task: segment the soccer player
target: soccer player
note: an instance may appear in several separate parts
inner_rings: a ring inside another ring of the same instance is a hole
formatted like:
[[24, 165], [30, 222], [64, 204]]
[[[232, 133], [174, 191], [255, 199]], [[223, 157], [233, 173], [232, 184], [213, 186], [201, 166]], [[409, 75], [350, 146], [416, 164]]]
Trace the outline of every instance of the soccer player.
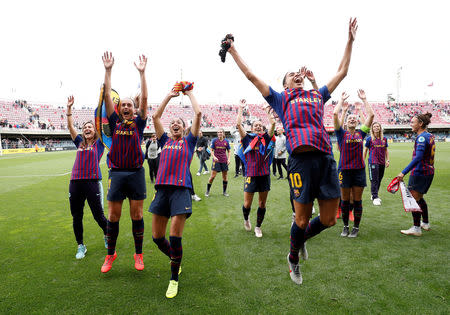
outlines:
[[159, 165], [159, 155], [160, 149], [158, 144], [157, 139], [155, 134], [154, 133], [146, 144], [146, 149], [145, 156], [147, 160], [149, 168], [149, 174], [151, 182], [152, 183], [154, 183], [154, 179], [156, 179], [158, 167]]
[[231, 133], [233, 140], [234, 153], [235, 165], [235, 174], [234, 178], [236, 178], [239, 176], [240, 172], [242, 172], [242, 176], [245, 177], [245, 167], [238, 154], [238, 151], [241, 140], [241, 137], [238, 129], [234, 127], [234, 129]]
[[[227, 40], [230, 45], [229, 51], [240, 69], [255, 86], [274, 110], [281, 120], [287, 137], [287, 150], [290, 155], [288, 163], [289, 181], [292, 193], [294, 197], [295, 221], [291, 229], [291, 245], [288, 260], [291, 279], [297, 284], [302, 284], [302, 278], [299, 263], [299, 251], [302, 250], [302, 257], [306, 258], [305, 238], [313, 236], [336, 223], [336, 215], [340, 194], [335, 161], [332, 154], [332, 148], [329, 136], [323, 124], [324, 105], [332, 93], [347, 74], [350, 62], [353, 43], [357, 29], [357, 19], [350, 19], [348, 30], [348, 38], [344, 54], [336, 75], [324, 86], [318, 90], [304, 90], [304, 75], [299, 72], [292, 71], [285, 74], [283, 81], [284, 92], [280, 93], [275, 91], [253, 73], [238, 53], [232, 39]], [[320, 215], [309, 222], [312, 210], [314, 198], [318, 199], [320, 210]]]
[[103, 273], [109, 272], [117, 255], [115, 248], [119, 230], [119, 222], [122, 211], [122, 206], [124, 199], [128, 198], [130, 206], [130, 215], [132, 222], [132, 233], [134, 238], [135, 250], [134, 258], [136, 270], [143, 270], [144, 266], [142, 249], [144, 233], [143, 204], [146, 194], [145, 171], [143, 167], [144, 155], [141, 148], [143, 137], [143, 132], [147, 122], [147, 88], [145, 74], [147, 59], [144, 55], [140, 56], [138, 64], [134, 63], [139, 73], [141, 90], [137, 113], [133, 98], [125, 98], [120, 100], [117, 115], [111, 96], [111, 71], [114, 64], [114, 59], [111, 53], [105, 52], [102, 59], [105, 67], [105, 78], [104, 87], [106, 110], [112, 134], [112, 142], [107, 161], [109, 169], [109, 181], [107, 198], [108, 202], [108, 211], [107, 234], [108, 248], [104, 263], [101, 269]]
[[381, 200], [378, 195], [379, 187], [384, 175], [385, 168], [389, 167], [389, 161], [388, 144], [387, 139], [383, 136], [383, 132], [381, 124], [377, 122], [373, 122], [371, 128], [370, 132], [371, 136], [366, 139], [364, 151], [364, 161], [369, 151], [369, 157], [368, 161], [369, 165], [369, 178], [371, 182], [371, 198], [375, 206], [381, 206]]
[[217, 132], [217, 138], [212, 139], [211, 148], [211, 156], [213, 161], [211, 169], [212, 169], [210, 177], [207, 184], [207, 189], [205, 193], [205, 197], [209, 197], [211, 187], [214, 180], [218, 172], [222, 172], [223, 186], [223, 195], [228, 197], [227, 189], [228, 179], [227, 181], [228, 166], [230, 163], [230, 146], [229, 142], [225, 137], [225, 133], [224, 129], [220, 128]]
[[244, 203], [242, 208], [244, 219], [244, 227], [247, 231], [251, 231], [251, 224], [249, 220], [249, 216], [255, 191], [258, 192], [259, 196], [256, 225], [254, 230], [256, 238], [262, 237], [261, 226], [265, 217], [267, 196], [270, 189], [270, 161], [268, 147], [274, 133], [275, 125], [275, 120], [272, 114], [269, 113], [269, 107], [267, 110], [270, 120], [270, 127], [268, 131], [264, 131], [262, 122], [258, 120], [252, 122], [251, 129], [252, 133], [248, 134], [242, 126], [242, 113], [245, 106], [245, 100], [241, 100], [236, 125], [240, 135], [242, 143], [242, 148], [246, 162], [246, 174], [244, 188]]
[[[435, 137], [427, 131], [427, 127], [433, 114], [427, 113], [425, 114], [419, 114], [413, 117], [410, 124], [413, 132], [417, 134], [413, 151], [412, 160], [406, 168], [397, 176], [399, 180], [403, 180], [404, 176], [411, 171], [409, 178], [408, 187], [412, 195], [417, 202], [422, 212], [412, 212], [414, 226], [407, 230], [401, 230], [402, 234], [418, 236], [422, 234], [421, 228], [427, 231], [430, 229], [428, 214], [428, 207], [426, 202], [423, 197], [428, 191], [434, 178], [435, 141]], [[421, 217], [423, 221], [420, 223]]]
[[[186, 220], [192, 213], [192, 203], [190, 191], [192, 187], [192, 178], [189, 171], [195, 148], [200, 127], [201, 115], [200, 108], [192, 91], [183, 92], [189, 97], [195, 114], [191, 128], [191, 132], [186, 136], [182, 136], [186, 128], [184, 120], [175, 117], [170, 123], [171, 138], [166, 134], [161, 121], [161, 117], [169, 101], [174, 97], [178, 96], [178, 92], [171, 90], [153, 115], [153, 120], [157, 137], [162, 149], [160, 157], [160, 167], [155, 185], [156, 191], [155, 197], [150, 206], [149, 211], [153, 213], [152, 220], [152, 232], [153, 240], [160, 250], [171, 259], [171, 277], [166, 294], [166, 298], [172, 298], [176, 296], [178, 291], [178, 276], [181, 271], [182, 249], [182, 235]], [[169, 241], [165, 238], [168, 219], [171, 218]]]
[[[334, 110], [334, 125], [340, 153], [340, 169], [339, 176], [341, 191], [342, 206], [341, 207], [344, 226], [341, 235], [343, 237], [348, 237], [352, 238], [357, 237], [363, 209], [362, 204], [362, 196], [366, 181], [365, 165], [363, 157], [363, 144], [365, 136], [370, 130], [369, 126], [372, 124], [374, 113], [370, 105], [367, 101], [365, 92], [361, 89], [357, 91], [359, 98], [363, 101], [367, 115], [366, 120], [359, 130], [356, 129], [359, 120], [357, 114], [352, 114], [346, 117], [347, 130], [342, 129], [339, 113], [342, 106], [349, 95], [344, 92]], [[349, 232], [349, 226], [350, 196], [351, 192], [353, 196], [354, 226], [350, 234]]]
[[[76, 254], [76, 259], [81, 259], [85, 257], [87, 249], [83, 241], [83, 210], [86, 198], [94, 218], [102, 230], [104, 235], [106, 234], [107, 221], [103, 212], [103, 190], [101, 182], [102, 176], [99, 164], [104, 151], [104, 147], [100, 139], [92, 121], [88, 121], [83, 124], [82, 131], [82, 135], [78, 135], [73, 123], [72, 112], [72, 107], [74, 103], [74, 97], [70, 96], [68, 99], [66, 116], [69, 132], [74, 143], [77, 148], [77, 152], [74, 165], [72, 170], [69, 188], [69, 196], [70, 208], [73, 219], [73, 229], [78, 246]], [[106, 236], [104, 236], [105, 241], [106, 243]]]

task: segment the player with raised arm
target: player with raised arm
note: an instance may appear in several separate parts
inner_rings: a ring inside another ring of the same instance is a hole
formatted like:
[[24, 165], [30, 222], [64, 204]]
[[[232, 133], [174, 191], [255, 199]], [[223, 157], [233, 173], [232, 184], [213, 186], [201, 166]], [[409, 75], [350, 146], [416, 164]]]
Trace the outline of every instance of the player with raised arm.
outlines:
[[83, 241], [83, 210], [85, 201], [87, 200], [94, 218], [102, 230], [104, 235], [105, 242], [106, 244], [106, 231], [107, 221], [103, 212], [103, 190], [101, 181], [102, 177], [101, 170], [99, 164], [104, 151], [104, 147], [97, 133], [93, 122], [89, 121], [85, 122], [82, 127], [82, 135], [78, 134], [74, 126], [72, 115], [72, 107], [74, 103], [74, 97], [70, 96], [68, 99], [66, 116], [68, 127], [72, 140], [77, 148], [76, 156], [71, 175], [69, 187], [69, 196], [70, 208], [73, 219], [73, 229], [78, 246], [76, 255], [76, 259], [80, 259], [84, 258], [87, 251], [86, 246]]
[[108, 246], [107, 254], [101, 270], [104, 273], [108, 272], [117, 256], [115, 248], [119, 230], [119, 222], [122, 211], [122, 206], [124, 199], [128, 198], [130, 206], [130, 215], [132, 222], [132, 233], [134, 238], [135, 250], [134, 258], [136, 270], [143, 270], [144, 266], [142, 249], [144, 233], [143, 203], [146, 196], [145, 171], [143, 167], [144, 155], [141, 146], [143, 139], [143, 132], [147, 122], [147, 88], [145, 74], [147, 59], [144, 55], [139, 57], [139, 63], [134, 64], [140, 75], [141, 91], [137, 113], [134, 99], [130, 98], [121, 99], [116, 113], [111, 96], [111, 71], [114, 64], [114, 59], [111, 53], [105, 52], [102, 59], [105, 67], [105, 78], [104, 87], [106, 111], [112, 131], [112, 142], [107, 161], [109, 169], [109, 181], [107, 198], [108, 204], [107, 238]]
[[[299, 263], [299, 252], [302, 251], [302, 257], [306, 258], [305, 238], [312, 237], [328, 227], [335, 225], [340, 193], [335, 161], [332, 154], [332, 147], [330, 138], [324, 127], [323, 119], [325, 102], [329, 99], [330, 95], [347, 75], [350, 63], [352, 49], [357, 29], [357, 19], [350, 19], [348, 29], [348, 38], [344, 54], [337, 72], [327, 84], [318, 90], [304, 90], [305, 77], [299, 70], [286, 73], [283, 80], [284, 91], [279, 94], [258, 77], [254, 73], [246, 64], [236, 50], [233, 40], [227, 39], [230, 46], [228, 50], [238, 66], [244, 74], [261, 93], [282, 121], [287, 136], [287, 149], [290, 155], [288, 163], [290, 188], [294, 197], [295, 221], [291, 228], [291, 242], [290, 251], [287, 258], [290, 270], [291, 279], [297, 284], [302, 284], [302, 278]], [[321, 214], [310, 222], [313, 202], [317, 197]]]
[[[365, 164], [363, 157], [363, 145], [365, 136], [370, 130], [369, 126], [372, 124], [374, 114], [372, 109], [366, 98], [365, 92], [361, 89], [357, 91], [359, 98], [363, 101], [367, 115], [367, 117], [361, 128], [357, 130], [358, 118], [357, 114], [352, 114], [346, 117], [347, 130], [343, 129], [340, 121], [339, 114], [341, 108], [348, 96], [344, 91], [337, 105], [334, 109], [333, 116], [334, 125], [340, 153], [340, 168], [339, 177], [341, 189], [342, 206], [341, 207], [344, 226], [341, 236], [355, 238], [358, 234], [363, 209], [362, 204], [362, 195], [366, 182]], [[350, 234], [349, 227], [350, 196], [351, 192], [353, 196], [354, 214], [354, 226]]]
[[257, 221], [254, 231], [256, 237], [262, 237], [261, 226], [265, 217], [267, 196], [270, 190], [270, 169], [269, 144], [274, 133], [275, 125], [275, 120], [268, 107], [267, 111], [270, 121], [270, 127], [268, 131], [264, 131], [262, 122], [258, 120], [253, 121], [251, 128], [251, 133], [247, 133], [242, 126], [242, 115], [245, 104], [245, 100], [241, 100], [237, 118], [236, 126], [241, 137], [242, 147], [246, 163], [245, 169], [246, 169], [244, 189], [244, 203], [242, 208], [244, 219], [244, 227], [247, 231], [251, 231], [251, 225], [249, 220], [249, 216], [254, 195], [257, 191], [259, 196], [257, 214]]
[[[168, 299], [176, 296], [178, 292], [178, 277], [183, 253], [182, 244], [182, 236], [186, 220], [192, 213], [192, 202], [190, 190], [192, 189], [192, 177], [189, 172], [200, 128], [201, 114], [200, 108], [192, 91], [183, 91], [189, 97], [194, 113], [193, 123], [188, 134], [184, 136], [186, 126], [184, 120], [180, 118], [173, 119], [170, 123], [170, 138], [164, 131], [161, 117], [169, 101], [180, 94], [172, 89], [152, 116], [156, 135], [161, 148], [160, 159], [160, 165], [155, 184], [156, 193], [149, 210], [152, 214], [152, 236], [154, 242], [162, 252], [171, 259], [171, 276], [166, 295]], [[170, 217], [171, 219], [169, 234], [169, 242], [165, 237], [167, 224]]]

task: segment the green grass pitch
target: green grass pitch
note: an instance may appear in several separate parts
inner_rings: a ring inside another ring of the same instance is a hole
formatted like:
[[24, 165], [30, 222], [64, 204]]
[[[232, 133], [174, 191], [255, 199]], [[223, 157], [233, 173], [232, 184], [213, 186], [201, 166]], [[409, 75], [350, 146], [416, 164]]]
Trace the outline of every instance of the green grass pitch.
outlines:
[[[404, 236], [399, 231], [412, 225], [411, 215], [403, 211], [400, 194], [393, 195], [386, 192], [387, 183], [411, 161], [413, 143], [389, 145], [391, 165], [387, 170], [380, 191], [383, 204], [380, 208], [372, 205], [367, 187], [362, 200], [364, 209], [360, 233], [356, 239], [341, 238], [342, 220], [308, 242], [309, 260], [301, 263], [304, 283], [299, 287], [290, 280], [286, 258], [288, 252], [291, 217], [287, 181], [272, 177], [272, 189], [268, 198], [266, 218], [262, 227], [264, 237], [258, 240], [253, 233], [244, 231], [242, 215], [243, 178], [229, 178], [229, 198], [221, 195], [221, 176], [216, 178], [209, 198], [204, 197], [208, 175], [195, 176], [199, 160], [194, 156], [192, 167], [196, 193], [204, 200], [193, 204], [193, 214], [186, 224], [183, 240], [183, 272], [180, 277], [179, 293], [175, 299], [167, 300], [165, 294], [170, 275], [169, 260], [158, 249], [151, 239], [151, 215], [147, 211], [154, 193], [145, 163], [148, 197], [144, 204], [145, 235], [144, 242], [145, 271], [135, 271], [133, 257], [134, 248], [128, 204], [124, 203], [117, 248], [118, 257], [109, 273], [103, 275], [100, 270], [105, 254], [102, 232], [93, 219], [89, 207], [85, 206], [84, 237], [88, 252], [83, 260], [75, 260], [76, 247], [68, 201], [68, 187], [75, 151], [21, 155], [7, 155], [0, 158], [0, 313], [73, 314], [87, 313], [100, 314], [198, 314], [207, 313], [230, 314], [288, 314], [349, 314], [383, 313], [398, 314], [448, 314], [450, 295], [450, 218], [449, 213], [450, 143], [438, 143], [436, 153], [436, 176], [426, 199], [429, 206], [431, 229], [420, 237]], [[106, 193], [107, 173], [104, 156], [102, 161], [103, 183]], [[255, 226], [257, 202], [255, 198], [250, 218]]]

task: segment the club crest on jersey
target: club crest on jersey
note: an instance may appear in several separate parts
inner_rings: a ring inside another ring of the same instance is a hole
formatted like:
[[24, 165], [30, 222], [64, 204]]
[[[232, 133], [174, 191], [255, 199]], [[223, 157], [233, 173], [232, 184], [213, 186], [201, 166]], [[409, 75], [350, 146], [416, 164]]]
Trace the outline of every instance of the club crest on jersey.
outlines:
[[300, 193], [298, 189], [294, 189], [294, 193], [295, 197], [299, 197], [300, 195]]

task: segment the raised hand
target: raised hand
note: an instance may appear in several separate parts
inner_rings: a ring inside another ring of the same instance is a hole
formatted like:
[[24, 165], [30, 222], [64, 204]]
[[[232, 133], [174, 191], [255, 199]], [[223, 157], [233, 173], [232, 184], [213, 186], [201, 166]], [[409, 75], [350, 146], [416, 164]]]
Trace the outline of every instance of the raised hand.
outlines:
[[341, 99], [344, 103], [348, 98], [349, 96], [350, 95], [345, 92], [342, 92]]
[[356, 32], [358, 28], [357, 21], [357, 20], [355, 17], [352, 21], [352, 18], [350, 18], [349, 25], [349, 40], [354, 41], [354, 40], [356, 36]]
[[300, 70], [299, 71], [301, 77], [305, 78], [307, 70], [306, 66], [302, 66]]
[[143, 73], [145, 70], [147, 62], [147, 57], [145, 55], [141, 55], [140, 57], [139, 55], [139, 61], [138, 65], [135, 61], [134, 64], [135, 66], [140, 73]]
[[242, 109], [243, 108], [246, 106], [246, 100], [245, 99], [241, 99], [239, 105]]
[[308, 69], [307, 69], [305, 74], [307, 79], [311, 82], [313, 82], [311, 83], [315, 82], [315, 77], [312, 71]]
[[74, 103], [74, 97], [73, 95], [68, 97], [67, 108], [70, 109]]
[[169, 93], [168, 96], [171, 98], [179, 96], [179, 92], [174, 90], [173, 88]]
[[[234, 40], [230, 38], [229, 38], [226, 40], [227, 42], [230, 46], [230, 49], [229, 47], [228, 52], [234, 51], [235, 49], [234, 44]], [[227, 34], [230, 35], [232, 36], [232, 34]]]
[[111, 52], [107, 52], [107, 50], [102, 57], [103, 62], [104, 64], [105, 70], [110, 70], [114, 64], [114, 57], [113, 57]]
[[358, 89], [358, 97], [363, 101], [367, 100], [366, 99], [366, 95], [364, 90], [362, 89]]

